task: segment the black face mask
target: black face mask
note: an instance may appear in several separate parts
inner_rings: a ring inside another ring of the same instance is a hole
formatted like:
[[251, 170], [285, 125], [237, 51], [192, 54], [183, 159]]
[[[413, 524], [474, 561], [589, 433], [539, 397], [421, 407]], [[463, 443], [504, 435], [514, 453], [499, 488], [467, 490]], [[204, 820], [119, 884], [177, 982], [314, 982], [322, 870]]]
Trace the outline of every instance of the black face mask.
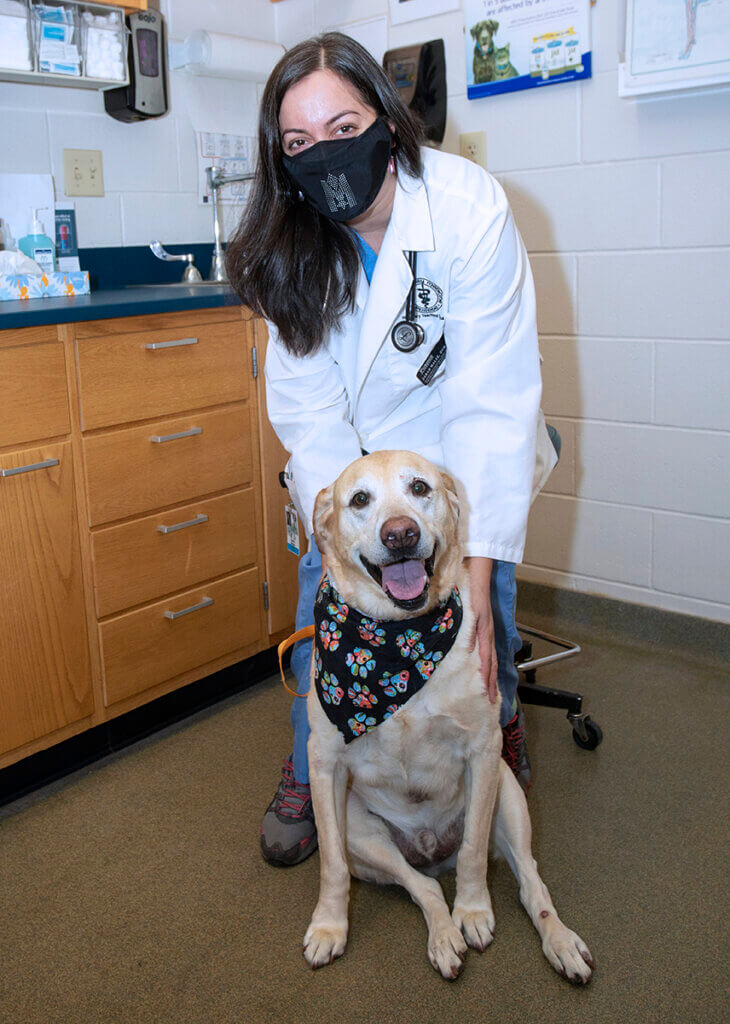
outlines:
[[288, 175], [310, 204], [326, 217], [336, 221], [345, 222], [354, 219], [370, 207], [384, 182], [391, 153], [392, 137], [384, 118], [378, 118], [364, 133], [352, 139], [321, 141], [295, 157], [283, 155], [283, 163]]

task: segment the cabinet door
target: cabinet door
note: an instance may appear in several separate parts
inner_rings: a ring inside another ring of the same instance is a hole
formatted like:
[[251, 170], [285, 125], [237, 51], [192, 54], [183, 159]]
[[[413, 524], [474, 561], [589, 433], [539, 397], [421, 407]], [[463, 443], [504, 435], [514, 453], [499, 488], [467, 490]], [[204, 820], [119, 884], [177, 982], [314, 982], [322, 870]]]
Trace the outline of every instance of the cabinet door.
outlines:
[[[258, 377], [259, 391], [258, 400], [260, 435], [260, 448], [266, 567], [269, 595], [268, 626], [270, 635], [293, 631], [298, 597], [298, 557], [288, 550], [286, 539], [286, 507], [289, 500], [288, 491], [281, 487], [279, 475], [285, 468], [288, 456], [278, 439], [268, 419], [262, 372]], [[264, 321], [256, 321], [256, 343], [260, 367], [264, 365], [268, 335]], [[307, 549], [307, 539], [300, 524], [299, 535], [300, 554], [304, 554]]]
[[0, 566], [3, 570], [0, 597], [0, 753], [8, 751], [92, 714], [93, 702], [70, 441], [0, 455]]

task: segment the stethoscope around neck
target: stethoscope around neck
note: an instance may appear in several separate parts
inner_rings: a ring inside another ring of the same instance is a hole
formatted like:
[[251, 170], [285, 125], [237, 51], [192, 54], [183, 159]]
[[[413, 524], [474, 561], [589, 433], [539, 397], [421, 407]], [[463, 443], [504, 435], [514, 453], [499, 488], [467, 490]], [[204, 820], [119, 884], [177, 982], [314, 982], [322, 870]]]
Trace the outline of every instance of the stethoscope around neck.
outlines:
[[409, 250], [407, 257], [413, 278], [405, 306], [405, 320], [398, 321], [392, 329], [391, 338], [394, 347], [401, 352], [412, 352], [421, 345], [425, 336], [423, 327], [416, 322], [415, 313], [417, 266], [417, 253]]

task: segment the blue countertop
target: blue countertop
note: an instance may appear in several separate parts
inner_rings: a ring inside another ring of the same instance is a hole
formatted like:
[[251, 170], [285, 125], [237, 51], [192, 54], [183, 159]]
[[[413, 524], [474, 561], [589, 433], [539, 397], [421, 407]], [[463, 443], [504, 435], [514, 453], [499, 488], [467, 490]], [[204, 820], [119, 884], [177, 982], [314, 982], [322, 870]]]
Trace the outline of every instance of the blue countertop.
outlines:
[[190, 286], [169, 286], [162, 284], [157, 286], [103, 289], [84, 296], [45, 298], [0, 302], [0, 329], [14, 328], [131, 316], [240, 305], [239, 301], [228, 285]]

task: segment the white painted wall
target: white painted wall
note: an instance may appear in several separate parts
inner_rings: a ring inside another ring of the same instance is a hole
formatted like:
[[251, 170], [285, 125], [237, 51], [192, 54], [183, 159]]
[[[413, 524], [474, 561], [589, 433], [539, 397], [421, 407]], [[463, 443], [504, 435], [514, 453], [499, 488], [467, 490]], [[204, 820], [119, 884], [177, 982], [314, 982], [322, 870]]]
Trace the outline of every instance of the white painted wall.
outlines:
[[[563, 436], [564, 458], [532, 511], [523, 578], [730, 622], [730, 207], [730, 88], [632, 102], [617, 97], [617, 20], [614, 0], [599, 0], [593, 12], [594, 77], [590, 81], [474, 101], [467, 101], [462, 11], [386, 28], [389, 47], [443, 36], [447, 51], [449, 110], [445, 149], [457, 152], [459, 132], [486, 129], [489, 164], [506, 189], [530, 254], [536, 281], [544, 372], [544, 409]], [[275, 6], [277, 38], [287, 46], [322, 29], [388, 15], [388, 0], [283, 0]]]
[[[212, 241], [212, 212], [197, 202], [197, 170], [194, 122], [235, 133], [256, 135], [257, 120], [257, 88], [255, 84], [193, 77], [181, 72], [170, 73], [170, 114], [160, 119], [128, 125], [116, 121], [104, 113], [102, 93], [77, 89], [0, 83], [0, 172], [53, 174], [58, 199], [65, 198], [62, 153], [64, 148], [100, 149], [102, 153], [105, 197], [75, 199], [80, 246], [85, 247], [147, 244], [154, 237], [166, 244]], [[182, 40], [193, 30], [206, 27], [214, 31], [275, 41], [275, 6], [266, 0], [164, 0], [158, 6], [166, 16], [169, 39]], [[224, 220], [228, 227], [236, 220], [239, 210], [229, 206]]]

